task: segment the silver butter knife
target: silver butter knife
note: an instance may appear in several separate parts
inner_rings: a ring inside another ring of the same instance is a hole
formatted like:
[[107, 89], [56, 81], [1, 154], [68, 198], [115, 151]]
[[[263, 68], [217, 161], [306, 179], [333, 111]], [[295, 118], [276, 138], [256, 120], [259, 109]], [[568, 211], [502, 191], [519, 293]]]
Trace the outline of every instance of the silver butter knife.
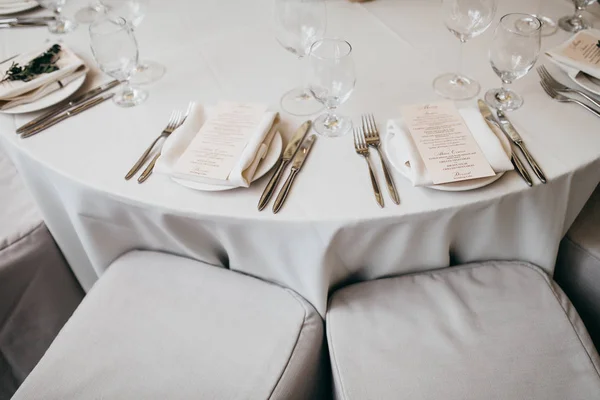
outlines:
[[[505, 134], [502, 129], [499, 123], [495, 119], [491, 111], [487, 105], [483, 100], [479, 99], [478, 104], [479, 110], [485, 121], [490, 129], [495, 132], [501, 132]], [[513, 150], [511, 156], [511, 161], [516, 170], [530, 188], [533, 184], [531, 177], [528, 172], [524, 167], [522, 163], [519, 158], [515, 154]]]
[[55, 109], [50, 111], [18, 128], [16, 132], [19, 133], [23, 133], [26, 131], [32, 130], [45, 121], [65, 111], [86, 101], [115, 87], [120, 84], [120, 80], [114, 80], [96, 87], [81, 95], [76, 97], [67, 103]]
[[501, 110], [498, 110], [497, 113], [498, 121], [504, 132], [509, 138], [521, 151], [537, 177], [539, 178], [542, 183], [546, 183], [547, 180], [545, 175], [531, 154], [526, 147], [524, 142], [521, 137], [512, 124]]
[[269, 181], [263, 192], [258, 204], [258, 210], [260, 211], [265, 208], [272, 196], [285, 168], [293, 158], [305, 137], [311, 127], [312, 123], [310, 120], [305, 122], [299, 127], [286, 147], [282, 157], [279, 161], [275, 172]]
[[0, 28], [15, 28], [34, 27], [46, 27], [47, 23], [46, 22], [38, 21], [33, 21], [31, 22], [10, 22], [4, 23], [0, 22]]
[[293, 162], [290, 174], [287, 179], [277, 197], [274, 204], [273, 209], [273, 213], [277, 213], [283, 205], [290, 191], [292, 185], [297, 175], [301, 169], [316, 139], [316, 135], [311, 135], [302, 145], [299, 152], [295, 158]]
[[34, 135], [58, 123], [78, 114], [91, 108], [113, 97], [115, 93], [110, 93], [99, 97], [96, 97], [66, 112], [48, 120], [39, 126], [35, 129], [21, 135], [22, 138], [26, 138]]

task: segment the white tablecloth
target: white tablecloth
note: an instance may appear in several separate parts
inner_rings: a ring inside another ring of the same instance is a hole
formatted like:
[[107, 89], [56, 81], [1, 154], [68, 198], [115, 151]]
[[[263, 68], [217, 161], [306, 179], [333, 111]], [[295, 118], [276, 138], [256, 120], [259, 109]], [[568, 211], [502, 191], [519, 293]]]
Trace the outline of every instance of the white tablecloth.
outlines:
[[[0, 115], [0, 144], [8, 151], [37, 200], [50, 228], [83, 286], [88, 289], [114, 258], [133, 248], [154, 249], [179, 254], [267, 279], [295, 289], [324, 313], [329, 290], [344, 283], [480, 260], [497, 259], [525, 260], [552, 272], [560, 240], [600, 180], [600, 119], [574, 105], [555, 103], [542, 92], [534, 71], [512, 86], [525, 96], [525, 107], [509, 115], [519, 128], [528, 146], [549, 178], [549, 184], [529, 187], [512, 171], [491, 186], [470, 192], [448, 193], [413, 186], [397, 172], [394, 177], [403, 203], [396, 207], [385, 192], [386, 208], [381, 209], [375, 204], [365, 163], [354, 152], [351, 135], [337, 139], [319, 138], [281, 213], [257, 212], [257, 202], [267, 181], [263, 178], [250, 188], [217, 193], [198, 192], [181, 187], [164, 176], [154, 175], [143, 185], [122, 178], [133, 162], [164, 126], [173, 108], [184, 108], [190, 99], [210, 105], [222, 100], [267, 102], [276, 110], [282, 93], [300, 84], [305, 64], [279, 46], [271, 30], [271, 0], [246, 0], [158, 1], [151, 2], [149, 14], [137, 31], [143, 59], [157, 60], [168, 68], [165, 77], [147, 87], [151, 95], [146, 103], [132, 109], [121, 109], [107, 102], [25, 141], [13, 134], [16, 127], [33, 117]], [[343, 0], [328, 2], [328, 36], [346, 37], [353, 45], [358, 79], [354, 95], [339, 110], [357, 122], [361, 113], [373, 112], [382, 130], [387, 119], [399, 115], [401, 105], [436, 100], [430, 83], [437, 74], [455, 69], [460, 43], [441, 24], [439, 0], [378, 0], [360, 5]], [[487, 51], [494, 28], [465, 45], [465, 71], [481, 82], [484, 90], [500, 85], [488, 62]], [[0, 30], [0, 59], [36, 47], [51, 34], [42, 29]], [[93, 66], [85, 25], [63, 39]], [[537, 12], [538, 1], [501, 0], [496, 21], [506, 12]], [[562, 0], [546, 0], [545, 12], [555, 18], [571, 13], [572, 5]], [[282, 114], [284, 135], [288, 138], [303, 119]], [[544, 47], [554, 46], [569, 37], [561, 32], [543, 40]], [[85, 88], [107, 80], [94, 68]], [[73, 1], [66, 12], [71, 13], [88, 2]], [[378, 166], [380, 184], [385, 182]]]

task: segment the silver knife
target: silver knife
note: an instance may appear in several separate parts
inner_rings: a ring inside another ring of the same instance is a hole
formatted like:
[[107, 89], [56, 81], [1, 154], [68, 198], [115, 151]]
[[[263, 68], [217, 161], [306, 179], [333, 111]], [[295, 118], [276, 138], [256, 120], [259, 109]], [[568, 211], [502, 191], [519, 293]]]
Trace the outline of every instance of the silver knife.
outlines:
[[48, 25], [46, 22], [40, 21], [31, 21], [29, 22], [8, 22], [6, 23], [0, 22], [0, 28], [10, 28], [29, 27], [45, 27]]
[[299, 127], [286, 147], [282, 157], [280, 158], [275, 172], [269, 181], [262, 194], [258, 204], [258, 210], [260, 211], [265, 208], [272, 196], [285, 168], [293, 158], [305, 137], [311, 127], [312, 123], [310, 120], [305, 122]]
[[115, 93], [110, 93], [99, 97], [94, 98], [76, 107], [45, 122], [39, 126], [35, 129], [21, 135], [22, 138], [26, 138], [34, 135], [64, 120], [76, 115], [101, 103], [113, 97]]
[[19, 133], [24, 133], [25, 131], [32, 130], [45, 121], [55, 116], [96, 96], [121, 84], [119, 80], [113, 80], [90, 90], [77, 97], [65, 104], [55, 109], [50, 111], [18, 128], [16, 132]]
[[501, 110], [498, 110], [497, 113], [498, 120], [501, 127], [504, 132], [509, 138], [521, 151], [525, 157], [528, 163], [536, 175], [542, 183], [546, 183], [546, 178], [543, 172], [535, 160], [526, 147], [521, 137], [512, 124]]
[[[479, 110], [481, 114], [486, 122], [489, 128], [495, 132], [499, 131], [505, 134], [500, 125], [495, 119], [491, 111], [487, 105], [483, 100], [479, 99], [478, 104]], [[525, 181], [530, 188], [533, 184], [531, 177], [528, 172], [524, 167], [522, 163], [519, 158], [515, 154], [513, 150], [511, 156], [511, 161], [516, 170], [519, 174]]]
[[281, 208], [287, 197], [290, 191], [292, 185], [297, 175], [301, 169], [316, 139], [316, 135], [313, 134], [303, 143], [301, 147], [299, 152], [294, 159], [291, 170], [290, 174], [287, 179], [284, 185], [278, 195], [275, 201], [273, 208], [273, 213], [277, 213]]
[[55, 20], [57, 18], [54, 16], [41, 16], [39, 17], [18, 17], [4, 18], [0, 18], [0, 23], [18, 23], [39, 22], [46, 22], [44, 23], [50, 22]]

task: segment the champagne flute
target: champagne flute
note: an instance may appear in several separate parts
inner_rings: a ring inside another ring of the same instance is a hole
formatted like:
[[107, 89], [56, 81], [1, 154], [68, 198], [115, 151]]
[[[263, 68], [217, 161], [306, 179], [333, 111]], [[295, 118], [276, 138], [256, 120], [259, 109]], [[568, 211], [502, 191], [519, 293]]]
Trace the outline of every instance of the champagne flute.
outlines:
[[558, 27], [557, 23], [551, 18], [542, 14], [542, 8], [545, 0], [538, 0], [538, 12], [534, 16], [538, 18], [542, 24], [542, 28], [541, 35], [544, 36], [548, 36], [552, 35], [557, 32]]
[[308, 86], [311, 94], [327, 108], [327, 113], [318, 117], [313, 124], [314, 129], [323, 136], [332, 137], [342, 136], [351, 130], [352, 123], [349, 117], [336, 115], [335, 110], [338, 106], [348, 100], [354, 89], [356, 81], [354, 63], [352, 57], [352, 47], [348, 42], [338, 39], [320, 39], [311, 46], [309, 56]]
[[128, 23], [122, 18], [103, 17], [91, 24], [89, 29], [91, 49], [94, 57], [101, 70], [113, 78], [126, 82], [121, 91], [113, 97], [113, 102], [122, 107], [131, 107], [142, 103], [147, 99], [148, 93], [141, 89], [131, 86], [131, 77], [138, 63], [138, 45], [132, 29]]
[[441, 96], [454, 100], [466, 100], [474, 97], [479, 93], [480, 87], [479, 83], [472, 79], [461, 74], [464, 42], [481, 34], [491, 25], [497, 6], [497, 0], [442, 0], [442, 11], [447, 29], [461, 41], [460, 49], [458, 73], [446, 73], [436, 78], [433, 83], [434, 91]]
[[492, 68], [501, 79], [503, 84], [501, 88], [488, 91], [485, 96], [486, 102], [494, 108], [504, 111], [516, 110], [523, 105], [523, 98], [512, 90], [504, 86], [526, 75], [534, 65], [539, 55], [541, 46], [541, 30], [542, 24], [539, 19], [532, 15], [515, 13], [506, 15], [502, 17], [496, 29], [489, 55]]
[[48, 25], [49, 31], [54, 34], [61, 34], [68, 33], [76, 29], [77, 25], [75, 21], [65, 18], [62, 14], [62, 10], [67, 0], [38, 0], [38, 3], [43, 7], [54, 13], [55, 19], [49, 22]]
[[572, 0], [575, 6], [575, 14], [572, 16], [566, 16], [559, 19], [559, 24], [560, 28], [568, 32], [578, 32], [585, 29], [591, 28], [592, 24], [584, 18], [582, 14], [586, 7], [593, 4], [597, 0]]
[[[301, 59], [307, 55], [312, 44], [324, 35], [326, 27], [326, 6], [324, 0], [274, 0], [274, 30], [277, 41], [287, 50]], [[281, 108], [286, 112], [293, 115], [302, 116], [312, 115], [323, 109], [322, 105], [313, 98], [303, 86], [292, 90], [283, 95], [280, 102]]]

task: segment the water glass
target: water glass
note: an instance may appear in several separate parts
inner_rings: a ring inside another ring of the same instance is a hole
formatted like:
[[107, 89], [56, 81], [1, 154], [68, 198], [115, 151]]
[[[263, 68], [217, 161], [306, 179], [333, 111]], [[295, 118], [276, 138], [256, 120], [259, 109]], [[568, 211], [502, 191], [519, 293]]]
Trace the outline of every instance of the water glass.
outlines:
[[68, 33], [72, 31], [77, 27], [77, 23], [75, 21], [65, 18], [62, 14], [62, 10], [67, 0], [38, 0], [38, 3], [43, 7], [54, 13], [55, 19], [47, 24], [50, 32], [56, 34], [61, 34]]
[[557, 30], [558, 26], [556, 22], [551, 18], [543, 14], [542, 9], [545, 0], [538, 0], [538, 9], [536, 14], [534, 14], [540, 21], [542, 23], [542, 27], [541, 36], [549, 36], [554, 34]]
[[352, 124], [350, 118], [336, 115], [335, 109], [349, 99], [354, 89], [356, 80], [354, 63], [352, 57], [352, 46], [346, 41], [339, 39], [320, 39], [310, 47], [309, 58], [308, 87], [312, 96], [327, 108], [327, 113], [317, 118], [313, 124], [314, 129], [323, 136], [332, 137], [342, 136], [351, 130]]
[[[325, 0], [274, 0], [274, 31], [276, 39], [280, 45], [300, 59], [304, 58], [308, 53], [312, 44], [323, 37], [327, 24]], [[323, 109], [322, 105], [313, 98], [303, 86], [292, 90], [283, 95], [280, 102], [282, 109], [289, 114], [300, 116], [312, 115]]]
[[137, 105], [145, 101], [148, 95], [146, 91], [131, 86], [130, 81], [132, 75], [138, 63], [138, 47], [136, 39], [130, 25], [122, 18], [105, 17], [98, 20], [91, 24], [89, 29], [91, 48], [95, 59], [101, 70], [110, 76], [121, 81], [125, 81], [125, 84], [121, 91], [112, 98], [116, 104], [123, 107], [129, 107]]
[[559, 24], [560, 28], [566, 31], [571, 32], [578, 32], [584, 29], [587, 29], [592, 27], [591, 23], [582, 16], [583, 12], [587, 6], [591, 5], [597, 0], [572, 0], [575, 6], [575, 14], [572, 16], [568, 16], [564, 17], [559, 20]]
[[472, 79], [461, 74], [463, 45], [469, 40], [483, 33], [491, 24], [497, 8], [497, 0], [442, 0], [442, 11], [445, 24], [448, 30], [458, 38], [461, 42], [460, 49], [458, 73], [446, 73], [436, 78], [432, 84], [436, 93], [443, 97], [454, 100], [466, 100], [474, 97], [480, 92], [480, 87], [479, 83]]
[[485, 96], [485, 100], [490, 106], [503, 111], [515, 110], [522, 106], [524, 98], [504, 86], [526, 75], [533, 67], [539, 55], [541, 46], [541, 31], [542, 23], [534, 15], [514, 13], [502, 17], [495, 32], [489, 55], [492, 68], [502, 81], [502, 87], [488, 91]]

